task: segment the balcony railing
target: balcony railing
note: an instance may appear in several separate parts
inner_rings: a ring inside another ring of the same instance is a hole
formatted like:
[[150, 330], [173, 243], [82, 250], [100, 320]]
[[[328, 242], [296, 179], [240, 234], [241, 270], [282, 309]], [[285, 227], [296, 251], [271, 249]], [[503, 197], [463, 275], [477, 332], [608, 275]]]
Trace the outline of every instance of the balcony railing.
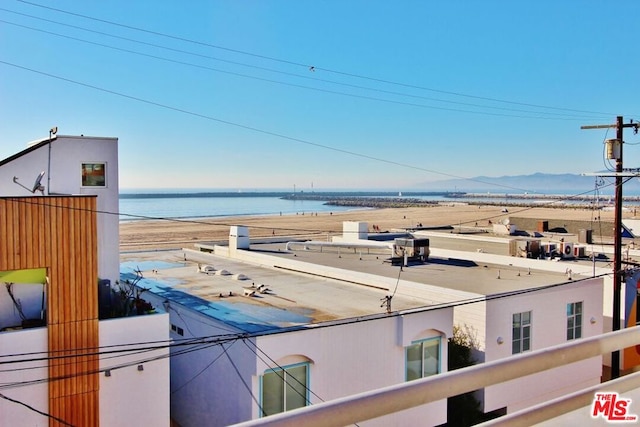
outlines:
[[[429, 377], [316, 404], [295, 410], [238, 424], [242, 427], [257, 426], [298, 426], [313, 427], [342, 426], [356, 423], [386, 415], [507, 381], [640, 344], [640, 327], [629, 328], [546, 348]], [[640, 387], [640, 372], [614, 380], [489, 422], [484, 425], [500, 425], [505, 423], [529, 425], [557, 417], [565, 413], [591, 405], [595, 391], [602, 390], [623, 392]]]

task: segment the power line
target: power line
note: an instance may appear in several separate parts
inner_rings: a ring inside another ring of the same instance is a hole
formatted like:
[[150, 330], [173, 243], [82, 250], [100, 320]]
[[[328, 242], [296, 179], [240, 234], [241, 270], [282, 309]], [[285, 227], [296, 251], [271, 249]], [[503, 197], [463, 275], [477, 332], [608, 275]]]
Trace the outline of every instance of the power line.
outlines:
[[[242, 341], [249, 350], [256, 355], [257, 358], [267, 366], [271, 366], [257, 353], [259, 352], [269, 359], [271, 363], [277, 367], [280, 371], [284, 372], [285, 368], [280, 365], [272, 358], [252, 341], [244, 339]], [[324, 403], [325, 400], [323, 399], [309, 388], [306, 384], [301, 383], [295, 376], [292, 376], [296, 383]], [[290, 385], [283, 376], [281, 376], [277, 373], [278, 371], [274, 370], [273, 372], [277, 375], [286, 383]], [[312, 402], [308, 399], [306, 395], [302, 396], [305, 399], [306, 403], [311, 404]], [[247, 343], [248, 341], [254, 346], [255, 350], [250, 347]], [[299, 391], [294, 387], [292, 387], [296, 393], [300, 395]]]
[[224, 353], [231, 364], [238, 377], [251, 396], [253, 401], [255, 402], [260, 411], [263, 416], [266, 415], [265, 411], [260, 403], [254, 395], [252, 390], [250, 386], [248, 385], [232, 359], [227, 352], [224, 346], [222, 346]]
[[13, 403], [15, 403], [25, 407], [30, 410], [46, 417], [67, 426], [73, 427], [73, 425], [60, 418], [54, 416], [45, 412], [39, 410], [25, 403], [9, 397], [1, 393], [0, 394], [0, 398], [4, 399]]
[[[224, 342], [233, 342], [239, 338], [235, 338], [227, 340], [204, 341], [187, 348], [183, 348], [173, 352], [167, 352], [163, 354], [143, 359], [133, 360], [133, 361], [110, 366], [104, 368], [79, 372], [72, 374], [53, 377], [46, 377], [38, 379], [0, 384], [0, 389], [7, 389], [27, 386], [32, 385], [40, 384], [52, 381], [60, 381], [83, 376], [96, 374], [108, 371], [112, 371], [142, 364], [161, 360], [172, 357], [176, 357], [196, 351], [204, 350], [213, 346], [222, 344]], [[72, 358], [76, 356], [66, 356]]]
[[[51, 381], [62, 380], [112, 370], [128, 367], [163, 359], [169, 357], [174, 357], [225, 343], [232, 343], [240, 339], [244, 339], [265, 336], [272, 336], [306, 329], [305, 325], [282, 328], [277, 330], [264, 331], [249, 333], [239, 333], [224, 339], [218, 339], [218, 335], [200, 337], [197, 342], [179, 344], [167, 346], [171, 348], [188, 345], [192, 347], [145, 359], [125, 363], [106, 368], [57, 377], [50, 377], [27, 381], [0, 384], [0, 389], [14, 388]], [[576, 283], [576, 281], [568, 281], [537, 287], [510, 291], [489, 295], [483, 295], [476, 297], [419, 307], [388, 313], [382, 313], [365, 316], [348, 318], [314, 325], [314, 330], [324, 328], [341, 326], [372, 321], [418, 313], [458, 307], [477, 303], [484, 302], [556, 288]], [[33, 361], [29, 360], [14, 360], [9, 363], [17, 363]], [[70, 358], [79, 357], [76, 355], [67, 355], [62, 357]], [[47, 358], [41, 358], [40, 360], [47, 360]]]
[[[238, 338], [238, 333], [233, 334], [215, 335], [195, 338], [179, 342], [167, 341], [167, 344], [132, 348], [126, 348], [118, 350], [97, 351], [92, 348], [80, 348], [71, 350], [67, 349], [60, 350], [53, 352], [48, 351], [28, 353], [8, 354], [0, 355], [0, 358], [11, 358], [11, 360], [6, 360], [0, 361], [0, 365], [10, 365], [20, 363], [61, 360], [72, 358], [91, 357], [115, 354], [121, 354], [128, 357], [130, 354], [145, 351], [155, 351], [173, 348], [230, 341]], [[64, 353], [60, 355], [48, 356], [49, 353]], [[27, 358], [17, 359], [18, 356], [32, 356]], [[133, 344], [122, 344], [118, 346], [130, 346]], [[40, 354], [45, 354], [45, 356], [39, 357], [34, 356]], [[71, 351], [75, 351], [73, 354], [67, 354]]]
[[178, 392], [189, 384], [197, 378], [216, 362], [219, 358], [223, 356], [226, 352], [236, 341], [232, 341], [228, 348], [222, 347], [223, 351], [219, 354], [208, 364], [201, 370], [180, 386], [170, 392], [172, 395]]
[[425, 168], [356, 152], [326, 145], [295, 137], [288, 136], [284, 134], [265, 130], [248, 125], [241, 124], [180, 108], [130, 95], [71, 79], [0, 60], [0, 63], [16, 68], [42, 75], [52, 78], [117, 96], [142, 103], [189, 115], [247, 130], [254, 132], [308, 145], [349, 155], [401, 167], [440, 175], [507, 189], [523, 191], [523, 189], [517, 188], [510, 186], [487, 182], [477, 179], [463, 177], [456, 175]]
[[[0, 22], [22, 28], [88, 44], [145, 57], [182, 65], [231, 75], [261, 81], [325, 93], [399, 105], [414, 107], [474, 114], [479, 114], [506, 117], [552, 120], [570, 120], [585, 119], [584, 115], [528, 110], [509, 108], [440, 99], [374, 88], [296, 74], [273, 69], [246, 64], [159, 45], [88, 29], [34, 16], [0, 8], [1, 10], [53, 23], [145, 45], [237, 65], [304, 79], [392, 95], [478, 108], [535, 114], [539, 116], [528, 116], [509, 114], [492, 113], [480, 111], [465, 110], [441, 107], [372, 97], [324, 89], [263, 78], [173, 59], [117, 47], [57, 33], [50, 31], [2, 20]], [[552, 115], [557, 117], [543, 117], [538, 115]]]
[[282, 59], [235, 49], [187, 38], [141, 28], [112, 21], [81, 14], [24, 0], [16, 0], [22, 3], [41, 8], [69, 15], [145, 33], [174, 40], [221, 50], [234, 53], [294, 66], [317, 70], [344, 76], [415, 89], [456, 96], [476, 99], [494, 102], [563, 111], [567, 111], [610, 116], [614, 114], [608, 113], [555, 107], [529, 103], [511, 101], [495, 98], [472, 95], [459, 92], [447, 91], [416, 85], [409, 84], [371, 77], [359, 74], [346, 72], [309, 64], [305, 64], [290, 60]]

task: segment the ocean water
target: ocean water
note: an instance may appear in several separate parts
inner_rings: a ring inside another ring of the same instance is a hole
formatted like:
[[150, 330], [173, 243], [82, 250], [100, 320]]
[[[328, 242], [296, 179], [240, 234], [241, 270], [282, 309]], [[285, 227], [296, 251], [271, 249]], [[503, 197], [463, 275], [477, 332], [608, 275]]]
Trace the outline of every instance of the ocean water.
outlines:
[[119, 201], [120, 221], [138, 220], [164, 218], [194, 218], [221, 217], [245, 215], [273, 215], [308, 214], [345, 211], [356, 209], [349, 207], [328, 206], [322, 201], [298, 200], [287, 200], [272, 196], [257, 197], [243, 196], [232, 197], [228, 196], [196, 197], [191, 197], [187, 195], [160, 197], [137, 197], [128, 194], [126, 198], [121, 197]]
[[[169, 218], [179, 219], [235, 216], [246, 215], [275, 215], [308, 214], [368, 209], [327, 205], [325, 201], [317, 200], [295, 200], [283, 199], [282, 196], [290, 193], [276, 192], [254, 192], [250, 193], [218, 192], [201, 192], [182, 190], [181, 191], [146, 193], [121, 193], [119, 203], [120, 221]], [[471, 198], [448, 198], [444, 194], [412, 193], [405, 193], [402, 197], [440, 202], [461, 202], [472, 201], [478, 203], [502, 203], [508, 205], [519, 200], [509, 198], [507, 192], [503, 197]], [[360, 195], [364, 197], [400, 197], [400, 193], [379, 192], [357, 193], [335, 192], [334, 195]], [[613, 197], [609, 195], [601, 195], [597, 203], [598, 207], [613, 205]], [[553, 203], [555, 200], [530, 198], [527, 203], [542, 205]], [[579, 200], [573, 200], [569, 197], [561, 202], [565, 204], [586, 203]], [[640, 206], [640, 200], [625, 201], [625, 205]], [[568, 191], [554, 194], [572, 195], [579, 194]]]

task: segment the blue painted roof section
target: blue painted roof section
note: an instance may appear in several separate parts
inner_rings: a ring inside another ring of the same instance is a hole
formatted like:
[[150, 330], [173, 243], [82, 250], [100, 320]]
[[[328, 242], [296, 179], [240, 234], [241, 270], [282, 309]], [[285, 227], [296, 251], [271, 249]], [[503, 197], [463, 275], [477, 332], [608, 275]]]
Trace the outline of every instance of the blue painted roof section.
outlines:
[[[147, 289], [156, 295], [194, 310], [245, 332], [266, 332], [298, 325], [312, 323], [312, 318], [303, 313], [298, 313], [280, 308], [263, 306], [233, 301], [209, 301], [175, 288], [181, 281], [167, 278], [163, 279], [144, 277], [136, 285]], [[159, 261], [144, 261], [140, 262], [123, 262], [120, 266], [120, 281], [133, 281], [136, 277], [136, 269], [147, 270], [153, 269], [158, 270], [183, 266], [183, 263], [171, 263]]]

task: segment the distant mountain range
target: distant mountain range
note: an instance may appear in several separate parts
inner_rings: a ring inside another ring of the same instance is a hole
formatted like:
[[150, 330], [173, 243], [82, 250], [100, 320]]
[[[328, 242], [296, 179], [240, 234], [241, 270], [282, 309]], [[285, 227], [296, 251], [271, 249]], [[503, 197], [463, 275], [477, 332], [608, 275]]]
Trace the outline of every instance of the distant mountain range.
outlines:
[[[574, 174], [555, 174], [536, 173], [529, 175], [523, 175], [494, 177], [480, 176], [468, 179], [454, 179], [421, 183], [420, 188], [425, 191], [455, 191], [473, 193], [481, 192], [518, 194], [525, 193], [560, 194], [577, 193], [595, 191], [597, 179], [599, 192], [603, 194], [613, 194], [615, 178], [611, 177], [596, 178], [595, 176], [586, 176]], [[636, 194], [640, 193], [640, 180], [633, 178], [623, 184], [623, 194], [631, 193]], [[601, 172], [608, 174], [612, 172]]]

